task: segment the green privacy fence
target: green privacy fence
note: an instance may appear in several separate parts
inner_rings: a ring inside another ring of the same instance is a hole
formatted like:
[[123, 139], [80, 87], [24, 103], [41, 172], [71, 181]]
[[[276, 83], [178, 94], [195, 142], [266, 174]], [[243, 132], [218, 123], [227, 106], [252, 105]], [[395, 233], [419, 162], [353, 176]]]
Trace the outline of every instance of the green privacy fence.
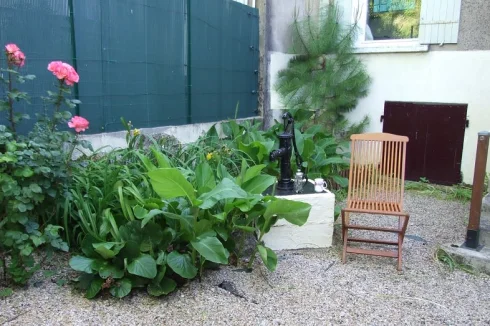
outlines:
[[[74, 90], [74, 95], [82, 101], [77, 113], [87, 118], [91, 123], [89, 131], [93, 133], [121, 130], [120, 116], [130, 121], [137, 128], [215, 121], [236, 117], [241, 118], [257, 115], [257, 102], [259, 53], [258, 46], [259, 34], [257, 9], [229, 0], [0, 0], [0, 44], [17, 43], [27, 56], [24, 72], [37, 75], [36, 79], [22, 87], [32, 96], [32, 104], [20, 108], [30, 114], [46, 110], [40, 98], [46, 90], [54, 88], [54, 77], [45, 69], [51, 60], [62, 60], [70, 63], [79, 71], [80, 83]], [[4, 117], [0, 117], [0, 123], [5, 123]]]

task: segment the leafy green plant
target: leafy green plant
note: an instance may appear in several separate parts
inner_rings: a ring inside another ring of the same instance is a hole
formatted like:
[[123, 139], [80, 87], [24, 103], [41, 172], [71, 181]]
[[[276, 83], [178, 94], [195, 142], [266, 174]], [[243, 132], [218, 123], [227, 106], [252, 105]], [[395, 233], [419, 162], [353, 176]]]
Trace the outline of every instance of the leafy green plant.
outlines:
[[472, 194], [472, 190], [471, 186], [463, 184], [455, 185], [451, 186], [447, 186], [432, 184], [426, 178], [422, 178], [419, 182], [410, 181], [406, 181], [405, 186], [406, 190], [440, 199], [449, 200], [453, 200], [465, 202], [470, 202]]
[[434, 255], [435, 259], [445, 265], [452, 272], [456, 269], [458, 269], [468, 273], [473, 274], [475, 273], [474, 269], [470, 266], [469, 265], [460, 263], [456, 260], [442, 248], [438, 248], [435, 252]]
[[351, 134], [362, 132], [369, 122], [367, 115], [360, 123], [350, 124], [345, 115], [355, 109], [359, 99], [366, 96], [371, 79], [368, 75], [365, 67], [353, 50], [357, 32], [357, 24], [345, 26], [340, 20], [338, 4], [331, 2], [317, 14], [306, 14], [302, 20], [296, 13], [292, 27], [292, 51], [295, 55], [289, 62], [287, 68], [279, 71], [277, 82], [274, 86], [281, 97], [285, 107], [293, 116], [297, 122], [300, 130], [305, 130], [313, 125], [319, 125], [336, 137], [343, 138]]
[[[22, 120], [31, 118], [27, 114], [16, 112], [15, 104], [24, 99], [28, 104], [29, 95], [19, 90], [17, 86], [36, 77], [32, 75], [23, 76], [20, 72], [26, 57], [15, 44], [6, 45], [7, 70], [2, 68], [0, 80], [5, 87], [0, 105], [0, 111], [7, 111], [8, 126], [0, 124], [0, 266], [3, 271], [3, 282], [9, 279], [18, 284], [25, 284], [32, 275], [39, 267], [39, 262], [35, 261], [32, 255], [35, 249], [41, 246], [67, 251], [69, 246], [60, 237], [61, 226], [55, 225], [60, 211], [60, 203], [58, 199], [66, 193], [68, 183], [70, 179], [71, 155], [76, 145], [90, 147], [88, 143], [79, 141], [75, 135], [66, 131], [62, 132], [57, 130], [57, 126], [71, 117], [70, 111], [62, 111], [62, 106], [73, 108], [79, 101], [66, 98], [70, 91], [69, 86], [78, 81], [78, 75], [70, 65], [60, 62], [53, 62], [48, 66], [51, 71], [56, 71], [56, 76], [59, 80], [57, 92], [48, 91], [48, 96], [43, 98], [46, 104], [54, 105], [53, 116], [37, 112], [38, 120], [27, 136], [17, 134], [17, 128]], [[71, 147], [68, 156], [62, 149]]]
[[[71, 268], [82, 273], [78, 279], [78, 286], [86, 291], [86, 297], [93, 298], [103, 289], [108, 289], [113, 296], [124, 297], [135, 287], [144, 287], [150, 295], [157, 296], [169, 294], [181, 283], [199, 276], [206, 267], [218, 264], [228, 264], [230, 255], [236, 255], [240, 251], [231, 234], [237, 230], [259, 234], [256, 250], [266, 266], [273, 271], [276, 267], [278, 257], [261, 242], [262, 237], [280, 217], [298, 226], [305, 223], [311, 207], [307, 204], [260, 195], [275, 182], [275, 178], [261, 173], [266, 165], [250, 166], [243, 159], [238, 176], [233, 177], [221, 163], [214, 170], [205, 157], [191, 169], [180, 165], [181, 160], [173, 161], [153, 147], [151, 156], [136, 152], [145, 168], [139, 171], [140, 180], [148, 178], [150, 185], [143, 195], [125, 179], [111, 183], [103, 192], [95, 191], [108, 205], [101, 205], [96, 213], [94, 208], [88, 208], [92, 230], [82, 226], [85, 236], [81, 244], [83, 255], [73, 257], [70, 261]], [[88, 193], [82, 190], [80, 198], [74, 197], [75, 206], [82, 207]], [[255, 252], [248, 266], [253, 264]], [[133, 170], [132, 175], [139, 173]], [[80, 214], [80, 219], [86, 218]]]

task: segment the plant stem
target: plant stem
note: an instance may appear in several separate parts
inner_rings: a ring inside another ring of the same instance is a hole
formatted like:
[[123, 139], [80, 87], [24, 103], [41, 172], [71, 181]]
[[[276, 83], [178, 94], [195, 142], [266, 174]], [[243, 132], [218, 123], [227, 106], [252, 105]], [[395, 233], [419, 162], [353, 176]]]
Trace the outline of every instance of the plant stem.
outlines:
[[[12, 91], [12, 77], [10, 70], [9, 73], [8, 72], [9, 81], [8, 85], [9, 93], [8, 99], [9, 105], [9, 119], [11, 124], [11, 128], [15, 138], [16, 136], [16, 127], [14, 117], [13, 104], [13, 100], [10, 95]], [[9, 70], [12, 68], [9, 62], [8, 67]]]
[[262, 233], [257, 242], [257, 244], [255, 247], [248, 264], [247, 267], [248, 269], [252, 269], [252, 268], [258, 249], [257, 245], [260, 243], [262, 242], [263, 233]]
[[54, 129], [56, 126], [58, 122], [58, 120], [56, 117], [57, 113], [58, 113], [61, 106], [61, 103], [63, 99], [63, 80], [59, 80], [59, 90], [57, 98], [55, 104], [54, 102], [55, 108], [55, 110], [53, 114], [53, 118], [52, 122], [51, 131], [54, 131]]
[[192, 251], [191, 256], [193, 265], [194, 264], [196, 263], [196, 249], [193, 248]]
[[70, 170], [70, 161], [71, 163], [73, 153], [75, 148], [78, 141], [79, 133], [76, 133], [75, 140], [72, 145], [66, 161], [67, 169]]
[[3, 273], [3, 279], [6, 283], [7, 277], [7, 270], [6, 259], [6, 255], [2, 255], [1, 257]]

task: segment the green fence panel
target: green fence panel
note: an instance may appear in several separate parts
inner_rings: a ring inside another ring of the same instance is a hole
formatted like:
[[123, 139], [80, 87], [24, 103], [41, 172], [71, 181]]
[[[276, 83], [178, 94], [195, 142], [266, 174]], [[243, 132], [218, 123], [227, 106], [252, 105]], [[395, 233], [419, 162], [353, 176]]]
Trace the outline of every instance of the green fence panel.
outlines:
[[[69, 8], [68, 0], [52, 0], [34, 1], [12, 0], [0, 0], [0, 65], [5, 68], [4, 46], [9, 43], [16, 43], [26, 55], [26, 61], [20, 72], [24, 74], [36, 74], [36, 79], [17, 86], [31, 96], [31, 105], [21, 102], [15, 103], [15, 111], [31, 115], [31, 120], [25, 120], [18, 125], [18, 132], [23, 133], [31, 129], [36, 117], [36, 113], [42, 114], [46, 109], [47, 114], [52, 114], [52, 106], [44, 106], [41, 96], [46, 96], [46, 90], [56, 91], [56, 78], [46, 69], [50, 61], [59, 60], [72, 63], [72, 55]], [[8, 124], [5, 112], [0, 112], [0, 124]], [[0, 88], [0, 96], [4, 97], [4, 84]]]
[[75, 5], [75, 28], [79, 71], [81, 76], [91, 76], [89, 81], [80, 84], [81, 113], [93, 122], [94, 129], [99, 132], [121, 130], [121, 116], [138, 128], [182, 124], [187, 122], [184, 67], [184, 8], [182, 0], [151, 1], [147, 0], [86, 0]]
[[[255, 116], [257, 107], [258, 71], [259, 60], [258, 43], [258, 10], [230, 0], [41, 0], [0, 0], [0, 44], [17, 43], [26, 54], [27, 61], [23, 72], [38, 75], [36, 80], [21, 87], [32, 96], [32, 105], [24, 105], [17, 107], [32, 115], [44, 109], [40, 98], [48, 90], [55, 90], [56, 79], [46, 69], [49, 62], [55, 60], [65, 61], [76, 67], [80, 76], [80, 83], [72, 91], [82, 102], [75, 112], [90, 120], [89, 133], [95, 133], [122, 130], [121, 116], [138, 128], [216, 121], [229, 118]], [[25, 123], [22, 130], [29, 130], [29, 123]], [[1, 115], [0, 124], [6, 123], [5, 117]]]
[[193, 123], [214, 121], [236, 117], [240, 118], [249, 117], [257, 115], [258, 87], [258, 78], [257, 73], [259, 62], [259, 49], [258, 10], [231, 0], [187, 0], [190, 5], [190, 64], [190, 95], [191, 105], [190, 110]]

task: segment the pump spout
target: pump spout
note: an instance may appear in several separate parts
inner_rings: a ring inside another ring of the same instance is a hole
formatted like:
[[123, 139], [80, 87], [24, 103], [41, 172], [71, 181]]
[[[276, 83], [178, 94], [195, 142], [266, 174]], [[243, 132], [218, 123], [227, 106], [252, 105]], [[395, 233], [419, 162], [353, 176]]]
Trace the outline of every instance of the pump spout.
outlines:
[[287, 149], [285, 148], [279, 148], [281, 149], [277, 149], [271, 152], [269, 156], [269, 159], [271, 162], [274, 161], [280, 157], [284, 157], [287, 153]]

